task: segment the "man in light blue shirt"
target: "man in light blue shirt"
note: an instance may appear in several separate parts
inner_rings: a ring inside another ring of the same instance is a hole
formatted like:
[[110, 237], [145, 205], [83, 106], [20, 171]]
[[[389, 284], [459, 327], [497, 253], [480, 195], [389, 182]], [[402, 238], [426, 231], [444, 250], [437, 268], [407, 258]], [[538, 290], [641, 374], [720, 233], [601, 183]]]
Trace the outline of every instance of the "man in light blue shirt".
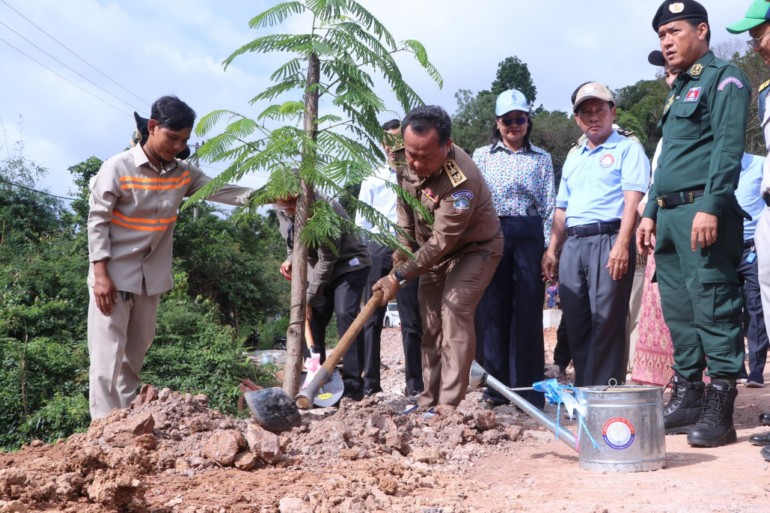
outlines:
[[[768, 347], [768, 339], [762, 307], [759, 281], [757, 256], [754, 239], [757, 224], [765, 209], [766, 205], [760, 193], [760, 188], [765, 158], [744, 153], [741, 163], [741, 170], [739, 184], [735, 191], [735, 195], [741, 208], [751, 216], [752, 220], [744, 219], [744, 248], [743, 257], [737, 271], [743, 287], [744, 299], [744, 332], [747, 339], [749, 359], [749, 369], [745, 387], [760, 388], [764, 386], [763, 376]], [[770, 444], [770, 433], [768, 433], [766, 443], [761, 445]]]
[[611, 92], [602, 84], [590, 82], [580, 86], [572, 97], [576, 122], [586, 136], [586, 140], [572, 150], [564, 164], [561, 183], [557, 197], [549, 247], [543, 258], [542, 269], [544, 280], [559, 281], [560, 297], [575, 369], [575, 386], [605, 385], [612, 379], [619, 383], [625, 382], [625, 322], [628, 310], [635, 262], [634, 232], [637, 218], [637, 207], [649, 183], [650, 165], [642, 147], [638, 142], [619, 135], [612, 125], [616, 117], [615, 103]]
[[[387, 135], [383, 142], [383, 148], [388, 158], [388, 162], [376, 170], [374, 174], [362, 182], [358, 200], [368, 205], [396, 225], [397, 221], [396, 169], [397, 160], [404, 160], [403, 156], [399, 159], [397, 155], [403, 145], [396, 143], [401, 139], [400, 120], [394, 119], [381, 125]], [[409, 397], [416, 397], [423, 389], [421, 354], [422, 327], [417, 296], [419, 279], [411, 281], [396, 294], [404, 349], [405, 375], [406, 384], [405, 395]], [[380, 382], [381, 348], [381, 335], [386, 307], [381, 307], [367, 321], [364, 329], [365, 349], [363, 358], [364, 394], [368, 396], [382, 391]], [[381, 278], [389, 274], [392, 268], [392, 250], [388, 247], [370, 240], [367, 245], [372, 258], [372, 264], [364, 294], [364, 302], [368, 301], [372, 294], [372, 286]], [[356, 225], [372, 233], [379, 233], [379, 228], [359, 212], [356, 218]]]

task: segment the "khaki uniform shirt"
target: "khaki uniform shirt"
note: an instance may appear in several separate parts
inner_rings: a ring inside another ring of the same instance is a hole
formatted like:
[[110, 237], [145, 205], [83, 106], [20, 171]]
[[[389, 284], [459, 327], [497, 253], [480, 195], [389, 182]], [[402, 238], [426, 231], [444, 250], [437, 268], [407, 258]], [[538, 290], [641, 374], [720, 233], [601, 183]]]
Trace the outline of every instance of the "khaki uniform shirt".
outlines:
[[[341, 276], [347, 273], [371, 266], [371, 258], [366, 244], [353, 233], [347, 232], [333, 242], [334, 247], [324, 246], [317, 248], [308, 248], [308, 286], [306, 300], [309, 305], [313, 305], [317, 297], [323, 293], [324, 286], [328, 285]], [[289, 237], [289, 226], [293, 224], [294, 219], [276, 208], [276, 213], [279, 223], [279, 231], [284, 238]], [[331, 204], [337, 215], [345, 219], [349, 219], [341, 204], [316, 191], [313, 201], [323, 201]], [[288, 245], [287, 238], [287, 262], [291, 262], [292, 250]]]
[[[471, 158], [454, 144], [444, 165], [438, 173], [426, 178], [421, 178], [404, 166], [398, 172], [398, 183], [411, 196], [417, 199], [427, 211], [432, 220], [400, 198], [398, 202], [398, 224], [416, 243], [415, 261], [410, 261], [400, 266], [397, 270], [405, 280], [428, 272], [430, 268], [443, 263], [461, 254], [477, 251], [500, 232], [500, 222], [493, 204], [491, 194], [481, 173]], [[403, 239], [404, 244], [415, 249], [414, 242]]]
[[[160, 171], [151, 165], [141, 146], [138, 145], [105, 161], [92, 182], [90, 201], [90, 210], [87, 222], [90, 266], [88, 280], [90, 286], [94, 286], [93, 262], [109, 260], [108, 271], [117, 290], [138, 294], [146, 290], [147, 295], [156, 295], [173, 288], [172, 267], [173, 232], [179, 208], [184, 198], [196, 192], [211, 180], [197, 167], [185, 161], [177, 160]], [[245, 203], [253, 189], [225, 184], [217, 193], [206, 198], [213, 201], [234, 205]]]

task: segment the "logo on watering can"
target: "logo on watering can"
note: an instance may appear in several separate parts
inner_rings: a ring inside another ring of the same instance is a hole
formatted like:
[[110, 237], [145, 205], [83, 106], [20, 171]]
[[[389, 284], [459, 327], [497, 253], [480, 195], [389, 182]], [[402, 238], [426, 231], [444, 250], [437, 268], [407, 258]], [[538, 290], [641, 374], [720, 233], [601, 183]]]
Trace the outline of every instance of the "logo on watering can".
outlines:
[[627, 448], [634, 442], [635, 436], [635, 430], [633, 425], [628, 419], [617, 417], [606, 421], [603, 427], [602, 435], [605, 442], [611, 449], [622, 450]]

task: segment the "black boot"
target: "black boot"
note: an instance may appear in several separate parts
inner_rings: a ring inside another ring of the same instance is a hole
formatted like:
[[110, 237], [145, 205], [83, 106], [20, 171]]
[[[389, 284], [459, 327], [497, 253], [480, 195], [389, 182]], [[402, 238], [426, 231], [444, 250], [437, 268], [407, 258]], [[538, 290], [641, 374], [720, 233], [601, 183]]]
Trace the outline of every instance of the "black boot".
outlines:
[[666, 434], [687, 434], [689, 430], [698, 420], [702, 411], [703, 402], [704, 384], [702, 381], [696, 382], [687, 382], [679, 373], [675, 372], [670, 383], [672, 389], [670, 399], [668, 403], [664, 408], [664, 424]]
[[734, 403], [738, 393], [735, 387], [724, 381], [715, 379], [705, 388], [703, 412], [697, 423], [691, 428], [686, 441], [693, 446], [717, 447], [735, 442], [737, 437], [733, 422]]

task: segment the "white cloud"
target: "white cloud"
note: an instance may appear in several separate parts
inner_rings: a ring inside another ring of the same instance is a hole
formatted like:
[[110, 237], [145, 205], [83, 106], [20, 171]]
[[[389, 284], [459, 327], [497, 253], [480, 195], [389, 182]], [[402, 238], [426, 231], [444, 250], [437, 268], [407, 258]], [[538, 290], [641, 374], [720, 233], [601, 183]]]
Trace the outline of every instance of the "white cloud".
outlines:
[[[238, 47], [268, 32], [249, 29], [248, 20], [276, 2], [250, 2], [202, 0], [69, 0], [65, 2], [50, 0], [5, 0], [0, 3], [0, 20], [130, 105], [126, 105], [82, 80], [0, 24], [0, 37], [115, 106], [109, 106], [38, 65], [0, 40], [0, 57], [4, 71], [0, 93], [0, 116], [8, 143], [0, 139], [0, 156], [22, 136], [27, 157], [50, 170], [44, 185], [62, 195], [72, 186], [67, 168], [94, 155], [103, 159], [123, 149], [133, 128], [132, 110], [149, 114], [149, 102], [164, 94], [175, 93], [202, 115], [223, 107], [255, 116], [265, 105], [249, 106], [248, 101], [269, 83], [269, 76], [286, 58], [286, 54], [245, 54], [224, 71], [220, 63]], [[454, 95], [458, 89], [487, 90], [495, 77], [498, 62], [515, 55], [527, 63], [538, 91], [537, 103], [549, 109], [569, 110], [569, 97], [575, 86], [586, 80], [599, 80], [616, 89], [656, 75], [645, 57], [659, 43], [650, 23], [659, 2], [595, 0], [578, 4], [564, 0], [473, 0], [363, 0], [363, 4], [399, 39], [417, 39], [425, 45], [431, 60], [445, 78], [444, 89], [440, 89], [406, 56], [398, 58], [407, 80], [426, 102], [444, 106], [451, 114], [456, 108]], [[714, 45], [735, 39], [723, 27], [741, 17], [749, 3], [702, 0], [711, 15]], [[130, 92], [125, 91], [77, 59], [11, 10], [6, 2]], [[293, 19], [272, 31], [307, 31], [306, 19]], [[404, 114], [384, 86], [381, 94], [398, 117]], [[20, 135], [16, 126], [21, 115], [24, 129]]]

